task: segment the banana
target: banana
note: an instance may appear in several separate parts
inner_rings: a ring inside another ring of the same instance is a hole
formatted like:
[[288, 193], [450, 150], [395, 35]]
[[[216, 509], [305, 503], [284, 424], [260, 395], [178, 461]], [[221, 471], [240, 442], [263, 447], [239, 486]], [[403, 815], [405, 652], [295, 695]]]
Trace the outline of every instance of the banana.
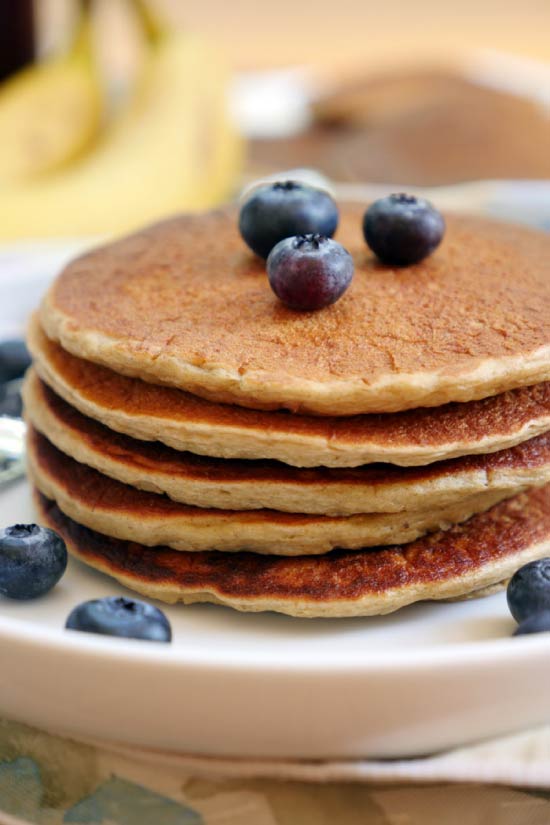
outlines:
[[43, 181], [0, 192], [0, 238], [10, 240], [24, 237], [106, 235], [122, 233], [178, 210], [199, 210], [219, 203], [231, 190], [238, 172], [241, 147], [227, 112], [227, 79], [224, 67], [215, 50], [198, 38], [168, 29], [157, 27], [150, 32], [151, 44], [132, 98], [91, 153], [73, 167]]
[[93, 57], [90, 19], [83, 13], [73, 46], [67, 55], [50, 59], [20, 71], [0, 87], [0, 133], [2, 137], [0, 156], [0, 189], [49, 173], [73, 161], [87, 149], [99, 131], [102, 114], [102, 93]]
[[[204, 210], [220, 204], [232, 194], [239, 174], [244, 163], [244, 141], [238, 131], [230, 110], [229, 89], [230, 77], [224, 62], [210, 47], [207, 57], [209, 68], [202, 91], [202, 122], [200, 126], [202, 141], [201, 151], [197, 161], [198, 183], [193, 198], [184, 207], [192, 211]], [[150, 42], [158, 42], [167, 34], [166, 30], [158, 16], [152, 11], [148, 0], [132, 0]]]
[[204, 127], [205, 140], [209, 141], [210, 149], [204, 154], [205, 162], [201, 181], [197, 189], [192, 207], [193, 211], [205, 210], [217, 206], [233, 194], [240, 173], [244, 165], [244, 142], [236, 127], [230, 112], [227, 91], [230, 77], [226, 77], [226, 83], [220, 83], [221, 73], [217, 84], [213, 84], [209, 118]]

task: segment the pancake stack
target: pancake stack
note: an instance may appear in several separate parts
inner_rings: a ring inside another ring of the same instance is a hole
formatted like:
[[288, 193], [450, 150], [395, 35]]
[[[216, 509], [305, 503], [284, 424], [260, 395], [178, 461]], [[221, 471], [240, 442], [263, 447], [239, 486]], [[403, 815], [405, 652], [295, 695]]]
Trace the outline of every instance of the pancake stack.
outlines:
[[353, 284], [339, 302], [318, 312], [297, 313], [282, 305], [269, 288], [264, 265], [241, 242], [235, 209], [172, 219], [90, 253], [70, 264], [54, 283], [32, 323], [28, 341], [35, 361], [23, 391], [29, 430], [29, 469], [41, 522], [60, 532], [74, 556], [140, 593], [167, 602], [215, 602], [246, 611], [272, 610], [297, 616], [365, 616], [390, 612], [415, 601], [468, 598], [500, 588], [519, 566], [550, 551], [550, 239], [541, 233], [475, 218], [448, 216], [445, 241], [432, 257], [414, 266], [395, 270], [374, 260], [361, 237], [361, 206], [346, 205], [336, 238], [355, 256]]

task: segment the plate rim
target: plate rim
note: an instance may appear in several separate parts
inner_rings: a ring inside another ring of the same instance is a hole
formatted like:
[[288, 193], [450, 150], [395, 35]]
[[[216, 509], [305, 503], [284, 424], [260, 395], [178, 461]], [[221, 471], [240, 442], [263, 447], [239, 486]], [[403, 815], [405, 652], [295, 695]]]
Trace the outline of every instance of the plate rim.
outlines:
[[242, 672], [253, 670], [263, 673], [282, 672], [299, 676], [344, 673], [352, 675], [380, 675], [397, 671], [414, 671], [446, 667], [475, 667], [481, 664], [488, 666], [520, 664], [534, 656], [550, 654], [550, 632], [519, 638], [512, 637], [439, 644], [404, 651], [367, 649], [366, 656], [357, 656], [356, 651], [347, 649], [339, 653], [331, 650], [331, 656], [320, 662], [318, 649], [311, 658], [302, 651], [291, 659], [285, 658], [284, 651], [272, 650], [263, 655], [234, 645], [229, 649], [218, 647], [207, 650], [182, 644], [177, 646], [149, 643], [138, 640], [113, 638], [89, 633], [41, 627], [32, 621], [0, 615], [0, 642], [15, 642], [31, 648], [38, 646], [56, 653], [70, 652], [93, 657], [124, 660], [137, 664], [183, 669]]

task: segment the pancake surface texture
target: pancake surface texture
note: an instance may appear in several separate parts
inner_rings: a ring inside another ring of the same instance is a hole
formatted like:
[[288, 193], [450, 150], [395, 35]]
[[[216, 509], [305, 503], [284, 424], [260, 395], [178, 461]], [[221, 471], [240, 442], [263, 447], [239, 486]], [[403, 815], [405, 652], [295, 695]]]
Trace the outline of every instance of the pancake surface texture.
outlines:
[[106, 537], [90, 530], [67, 517], [55, 503], [38, 494], [36, 499], [41, 521], [62, 535], [73, 555], [143, 595], [170, 603], [178, 601], [221, 603], [243, 611], [276, 611], [301, 617], [331, 617], [364, 616], [388, 613], [419, 600], [455, 598], [484, 590], [508, 578], [522, 565], [550, 553], [550, 485], [502, 502], [490, 510], [444, 532], [431, 534], [408, 545], [353, 552], [336, 551], [326, 556], [280, 558], [249, 553], [233, 555], [214, 552], [182, 553], [163, 547], [150, 548]]
[[299, 469], [273, 461], [254, 461], [210, 458], [179, 452], [157, 442], [147, 443], [109, 430], [102, 424], [84, 416], [60, 398], [30, 370], [23, 392], [27, 420], [62, 452], [114, 479], [142, 490], [166, 494], [173, 500], [199, 507], [229, 509], [247, 509], [268, 508], [288, 512], [343, 516], [362, 513], [407, 511], [441, 507], [487, 491], [514, 491], [519, 487], [540, 486], [550, 482], [550, 433], [544, 434], [511, 449], [488, 455], [465, 457], [418, 468], [400, 468], [390, 465], [367, 465], [358, 469], [332, 470], [327, 468]]
[[385, 415], [374, 414], [347, 418], [294, 415], [284, 411], [266, 412], [213, 403], [176, 389], [151, 385], [138, 379], [121, 376], [110, 370], [71, 355], [46, 337], [35, 319], [31, 324], [28, 341], [39, 376], [66, 401], [84, 414], [99, 421], [111, 429], [145, 441], [159, 441], [177, 450], [225, 458], [274, 459], [300, 467], [354, 467], [373, 462], [387, 462], [404, 466], [422, 465], [458, 456], [491, 452], [511, 447], [550, 429], [550, 382], [511, 391], [486, 399]]
[[450, 526], [490, 507], [502, 499], [513, 495], [513, 491], [486, 492], [445, 507], [414, 512], [372, 514], [338, 517], [284, 513], [273, 510], [231, 511], [192, 507], [174, 502], [166, 497], [134, 489], [109, 478], [63, 454], [31, 427], [28, 439], [28, 467], [30, 477], [41, 492], [49, 498], [55, 500], [67, 515], [90, 528], [111, 536], [148, 545], [166, 544], [178, 550], [199, 551], [212, 548], [223, 551], [247, 550], [265, 554], [294, 555], [327, 553], [336, 547], [354, 549], [381, 544], [406, 543], [429, 531]]
[[216, 401], [266, 409], [279, 407], [325, 415], [389, 412], [481, 398], [550, 379], [550, 343], [547, 336], [550, 313], [550, 237], [543, 233], [477, 218], [448, 216], [446, 237], [433, 255], [416, 265], [396, 270], [378, 263], [366, 248], [361, 231], [362, 206], [344, 206], [336, 238], [354, 254], [356, 269], [351, 287], [335, 305], [314, 313], [297, 313], [280, 304], [269, 287], [264, 263], [247, 250], [237, 231], [237, 209], [171, 219], [84, 256], [69, 265], [52, 286], [42, 306], [40, 318], [47, 335], [74, 354], [132, 376], [177, 387]]

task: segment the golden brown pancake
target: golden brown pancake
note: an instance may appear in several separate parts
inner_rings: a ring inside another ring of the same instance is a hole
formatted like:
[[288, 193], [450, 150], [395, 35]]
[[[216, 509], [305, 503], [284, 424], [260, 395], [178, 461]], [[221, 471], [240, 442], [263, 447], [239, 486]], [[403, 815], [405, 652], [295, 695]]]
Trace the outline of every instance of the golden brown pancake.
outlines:
[[60, 533], [72, 554], [93, 567], [115, 578], [122, 584], [148, 597], [168, 602], [214, 602], [245, 611], [275, 611], [303, 617], [344, 617], [383, 614], [420, 600], [448, 599], [478, 593], [511, 576], [522, 565], [550, 552], [550, 485], [501, 503], [490, 510], [444, 532], [435, 533], [406, 545], [352, 552], [336, 551], [325, 556], [283, 558], [250, 553], [226, 554], [216, 552], [192, 553], [176, 552], [165, 547], [148, 548], [138, 544], [116, 540], [92, 531], [67, 517], [54, 502], [37, 493], [36, 501], [41, 522]]
[[121, 376], [106, 368], [75, 357], [48, 339], [34, 320], [29, 331], [29, 344], [39, 376], [71, 405], [84, 414], [99, 421], [111, 429], [145, 441], [159, 441], [178, 450], [224, 458], [275, 459], [296, 466], [352, 467], [379, 461], [403, 465], [418, 465], [469, 454], [487, 453], [511, 447], [550, 429], [550, 382], [515, 390], [482, 400], [384, 415], [377, 414], [340, 418], [294, 415], [284, 411], [257, 411], [236, 406], [216, 404], [173, 388], [155, 386], [137, 379]]
[[539, 486], [550, 482], [550, 433], [539, 436], [513, 448], [488, 455], [464, 457], [419, 468], [399, 468], [389, 464], [368, 465], [355, 469], [297, 469], [278, 462], [212, 458], [176, 451], [158, 442], [148, 443], [114, 432], [98, 422], [84, 416], [60, 398], [31, 370], [27, 375], [23, 395], [27, 420], [62, 452], [116, 480], [143, 490], [166, 494], [175, 501], [206, 508], [239, 509], [269, 508], [289, 512], [344, 516], [360, 513], [409, 511], [440, 507], [486, 491], [505, 491], [533, 485]]
[[377, 182], [385, 184], [431, 186], [469, 180], [524, 179], [550, 179], [550, 119], [547, 108], [532, 99], [476, 84], [466, 77], [442, 71], [406, 69], [357, 79], [351, 83], [342, 83], [318, 99], [312, 125], [304, 132], [284, 138], [259, 139], [249, 142], [248, 173], [252, 178], [286, 169], [305, 167], [318, 169], [337, 182]]
[[151, 546], [165, 544], [177, 550], [196, 551], [211, 549], [234, 552], [244, 550], [268, 554], [293, 555], [326, 553], [335, 548], [355, 549], [382, 544], [406, 543], [429, 531], [448, 527], [490, 507], [504, 498], [513, 495], [513, 491], [486, 492], [441, 508], [414, 512], [372, 514], [337, 517], [284, 513], [268, 509], [243, 511], [197, 508], [175, 502], [167, 497], [135, 489], [111, 479], [65, 455], [31, 427], [28, 440], [28, 469], [32, 481], [44, 495], [54, 500], [69, 517], [101, 533]]
[[401, 410], [477, 399], [550, 379], [550, 237], [545, 233], [479, 218], [448, 216], [446, 238], [434, 254], [415, 266], [396, 269], [378, 263], [366, 248], [361, 231], [362, 206], [344, 204], [337, 239], [354, 254], [356, 269], [351, 287], [335, 305], [313, 313], [294, 312], [279, 302], [269, 287], [264, 264], [246, 248], [237, 231], [237, 208], [196, 216], [182, 216], [168, 220], [81, 257], [67, 267], [52, 286], [42, 306], [40, 319], [48, 336], [74, 354], [133, 377], [174, 386], [218, 402], [336, 416]]

